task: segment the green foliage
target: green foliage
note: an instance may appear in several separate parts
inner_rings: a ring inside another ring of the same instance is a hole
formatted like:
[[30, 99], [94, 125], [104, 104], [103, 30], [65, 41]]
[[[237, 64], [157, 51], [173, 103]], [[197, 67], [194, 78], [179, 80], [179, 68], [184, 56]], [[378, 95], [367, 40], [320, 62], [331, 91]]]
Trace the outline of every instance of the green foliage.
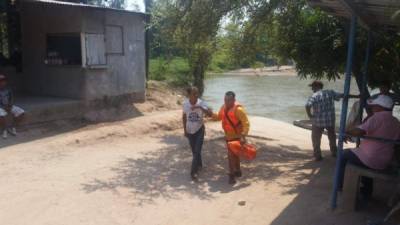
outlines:
[[259, 61], [254, 61], [256, 62], [252, 63], [251, 68], [258, 69], [256, 68], [261, 68], [265, 67], [265, 64], [264, 63]]
[[220, 22], [223, 17], [237, 6], [243, 1], [221, 0], [165, 0], [163, 1], [157, 1], [152, 10], [153, 20], [152, 28], [156, 31], [154, 36], [156, 45], [154, 49], [158, 48], [159, 52], [164, 52], [170, 55], [173, 51], [187, 58], [190, 71], [189, 75], [192, 79], [194, 85], [198, 87], [201, 94], [205, 88], [203, 82], [205, 73], [211, 61], [213, 53], [216, 51], [216, 37], [220, 26]]
[[[283, 0], [278, 4], [274, 5], [275, 9], [271, 12], [270, 7], [264, 10], [269, 13], [263, 13], [262, 10], [251, 15], [249, 23], [250, 27], [245, 31], [252, 35], [259, 35], [259, 33], [252, 31], [256, 29], [264, 29], [267, 33], [268, 38], [266, 47], [269, 51], [271, 55], [278, 59], [278, 62], [293, 59], [296, 63], [296, 67], [300, 76], [318, 79], [326, 78], [331, 79], [338, 79], [344, 72], [346, 63], [347, 51], [347, 40], [349, 29], [349, 21], [345, 21], [329, 15], [319, 10], [309, 8], [306, 4], [304, 0]], [[378, 29], [374, 31], [370, 63], [368, 67], [369, 75], [369, 84], [374, 87], [383, 80], [391, 80], [397, 82], [400, 80], [400, 36], [394, 32], [390, 32]], [[353, 66], [353, 74], [359, 82], [364, 70], [363, 66], [365, 55], [365, 50], [367, 43], [367, 32], [360, 27], [358, 28]]]
[[225, 28], [228, 31], [224, 34], [218, 36], [216, 40], [216, 48], [212, 56], [212, 59], [208, 69], [209, 71], [218, 73], [236, 69], [240, 66], [235, 62], [235, 60], [233, 56], [236, 42], [237, 38], [235, 34], [231, 31], [229, 29]]
[[[326, 78], [331, 79], [338, 79], [344, 72], [346, 63], [347, 45], [347, 38], [349, 30], [349, 22], [329, 15], [319, 10], [307, 7], [306, 0], [271, 0], [267, 1], [259, 0], [246, 1], [208, 0], [166, 0], [157, 2], [153, 16], [155, 22], [151, 28], [156, 31], [153, 46], [153, 56], [179, 56], [187, 58], [190, 80], [202, 91], [205, 70], [220, 71], [242, 67], [260, 67], [273, 61], [280, 65], [293, 60], [300, 76], [318, 79]], [[371, 77], [369, 82], [372, 87], [383, 80], [390, 80], [400, 83], [400, 35], [383, 30], [378, 29], [374, 31], [370, 64], [367, 68]], [[358, 28], [353, 69], [353, 73], [359, 82], [363, 69], [367, 36], [366, 30]], [[222, 18], [230, 18], [223, 32], [219, 32]], [[392, 21], [400, 21], [400, 13], [393, 10]], [[397, 84], [394, 89], [399, 89]]]
[[315, 79], [325, 77], [329, 79], [336, 79], [343, 72], [346, 53], [346, 37], [344, 27], [339, 21], [317, 10], [306, 9], [300, 4], [287, 6], [288, 7], [275, 16], [274, 20], [273, 29], [270, 33], [271, 41], [269, 45], [273, 53], [282, 59], [293, 59], [296, 63], [297, 69], [300, 76], [306, 77], [308, 76]]
[[233, 39], [232, 44], [232, 50], [231, 54], [233, 58], [235, 63], [241, 67], [249, 67], [256, 62], [262, 62], [267, 63], [269, 56], [269, 49], [267, 48], [268, 38], [267, 30], [262, 26], [253, 26], [251, 21], [247, 21], [236, 31], [237, 33], [235, 39]]
[[400, 36], [395, 33], [386, 33], [379, 36], [380, 37], [375, 37], [373, 44], [373, 49], [371, 58], [370, 63], [368, 68], [370, 76], [370, 81], [369, 79], [370, 86], [375, 86], [385, 80], [390, 80], [395, 82], [394, 88], [399, 94], [400, 80]]
[[7, 24], [7, 20], [6, 13], [0, 13], [0, 56], [1, 54], [0, 58], [5, 57], [5, 58], [9, 58], [10, 54], [9, 55], [8, 37]]
[[230, 62], [230, 56], [228, 52], [224, 49], [220, 49], [222, 50], [218, 50], [213, 54], [211, 62], [208, 68], [208, 71], [218, 73], [224, 72], [230, 70], [236, 69], [236, 67], [231, 63]]
[[189, 68], [188, 63], [185, 59], [180, 57], [176, 57], [172, 59], [167, 59], [161, 57], [155, 58], [150, 60], [149, 73], [149, 77], [151, 80], [166, 81], [174, 85], [179, 86], [189, 85], [191, 81], [188, 75], [190, 69]]

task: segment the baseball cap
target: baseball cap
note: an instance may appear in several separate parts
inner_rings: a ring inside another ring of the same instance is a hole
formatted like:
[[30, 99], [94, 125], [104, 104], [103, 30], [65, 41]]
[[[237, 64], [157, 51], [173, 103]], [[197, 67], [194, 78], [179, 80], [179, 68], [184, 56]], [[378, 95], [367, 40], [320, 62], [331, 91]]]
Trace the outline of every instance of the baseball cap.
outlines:
[[392, 98], [386, 95], [380, 95], [375, 98], [367, 100], [368, 105], [377, 105], [387, 109], [392, 109], [393, 105], [393, 102]]
[[323, 83], [320, 81], [316, 80], [314, 81], [307, 86], [311, 87], [318, 86], [323, 87]]

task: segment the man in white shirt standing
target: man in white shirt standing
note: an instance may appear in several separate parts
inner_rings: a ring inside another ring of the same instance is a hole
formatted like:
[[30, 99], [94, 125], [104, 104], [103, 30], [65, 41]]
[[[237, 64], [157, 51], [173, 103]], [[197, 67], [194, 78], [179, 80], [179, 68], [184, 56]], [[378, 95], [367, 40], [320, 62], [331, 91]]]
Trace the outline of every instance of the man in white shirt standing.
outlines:
[[199, 98], [199, 90], [195, 87], [191, 87], [187, 89], [188, 99], [185, 100], [183, 104], [183, 116], [182, 116], [184, 131], [184, 135], [188, 138], [189, 142], [192, 152], [193, 156], [191, 170], [190, 174], [193, 181], [198, 181], [198, 171], [203, 167], [201, 153], [204, 140], [205, 131], [204, 122], [204, 118], [206, 115], [211, 117], [212, 113], [208, 108], [204, 101]]

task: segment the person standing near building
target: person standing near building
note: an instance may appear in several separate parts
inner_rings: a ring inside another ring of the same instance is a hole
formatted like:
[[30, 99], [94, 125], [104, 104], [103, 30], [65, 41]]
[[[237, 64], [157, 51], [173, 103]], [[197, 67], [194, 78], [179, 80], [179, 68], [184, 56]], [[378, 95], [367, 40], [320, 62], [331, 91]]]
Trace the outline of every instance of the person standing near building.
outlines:
[[[241, 140], [240, 141], [242, 145], [246, 143], [246, 136], [248, 135], [250, 124], [246, 113], [242, 105], [236, 101], [236, 96], [234, 92], [228, 91], [225, 95], [224, 100], [224, 104], [220, 109], [218, 114], [213, 114], [213, 120], [222, 120], [222, 127], [224, 131], [225, 135], [226, 142]], [[236, 184], [236, 178], [242, 176], [242, 172], [240, 166], [240, 160], [239, 156], [234, 153], [227, 145], [228, 150], [229, 172], [229, 184]]]
[[[336, 92], [332, 90], [323, 90], [323, 83], [320, 81], [314, 81], [309, 85], [314, 93], [308, 100], [305, 107], [308, 116], [312, 122], [312, 142], [315, 160], [318, 161], [322, 160], [321, 147], [320, 149], [322, 135], [324, 130], [327, 130], [328, 134], [329, 143], [331, 154], [334, 158], [336, 156], [337, 148], [336, 142], [335, 119], [335, 108], [334, 101], [338, 101], [345, 96], [342, 94]], [[350, 95], [350, 97], [358, 98], [360, 96]]]
[[207, 106], [206, 103], [199, 98], [199, 90], [195, 87], [188, 87], [187, 92], [188, 98], [184, 101], [183, 106], [183, 114], [182, 118], [184, 130], [184, 135], [188, 138], [192, 153], [193, 157], [192, 162], [190, 175], [193, 181], [198, 181], [198, 174], [200, 169], [202, 169], [203, 165], [201, 153], [205, 134], [204, 117], [213, 115]]
[[[2, 136], [5, 140], [10, 132], [13, 136], [17, 136], [16, 126], [22, 121], [24, 114], [25, 113], [23, 109], [15, 105], [14, 106], [14, 101], [13, 94], [11, 90], [8, 86], [7, 77], [4, 75], [0, 74], [0, 125], [2, 129]], [[12, 126], [8, 128], [6, 122], [6, 117], [10, 112], [13, 116]]]

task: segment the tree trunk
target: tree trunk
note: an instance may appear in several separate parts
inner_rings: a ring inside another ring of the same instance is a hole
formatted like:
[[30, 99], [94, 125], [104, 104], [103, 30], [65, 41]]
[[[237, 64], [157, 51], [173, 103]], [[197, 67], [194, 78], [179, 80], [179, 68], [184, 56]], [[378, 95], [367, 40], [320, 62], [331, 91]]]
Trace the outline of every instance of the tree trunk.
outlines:
[[190, 62], [191, 71], [193, 76], [193, 85], [197, 87], [199, 91], [199, 95], [202, 96], [204, 92], [204, 79], [207, 67], [208, 67], [210, 60], [211, 56], [208, 50], [206, 49], [198, 49], [192, 56]]
[[200, 64], [196, 64], [193, 73], [194, 80], [193, 84], [198, 88], [200, 96], [202, 96], [204, 92], [204, 75], [205, 73], [204, 66]]

